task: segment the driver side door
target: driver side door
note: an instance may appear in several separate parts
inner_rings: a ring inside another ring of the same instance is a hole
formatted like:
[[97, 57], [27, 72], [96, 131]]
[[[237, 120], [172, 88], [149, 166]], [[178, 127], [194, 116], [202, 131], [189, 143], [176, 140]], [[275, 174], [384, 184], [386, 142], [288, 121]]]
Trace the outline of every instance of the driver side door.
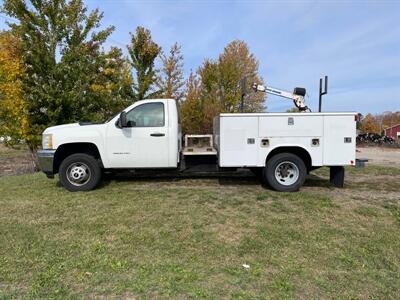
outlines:
[[112, 168], [163, 168], [169, 166], [169, 151], [168, 142], [169, 136], [168, 123], [167, 104], [163, 101], [158, 102], [150, 102], [137, 105], [127, 112], [128, 127], [119, 128], [112, 123], [107, 135], [107, 152], [109, 161]]

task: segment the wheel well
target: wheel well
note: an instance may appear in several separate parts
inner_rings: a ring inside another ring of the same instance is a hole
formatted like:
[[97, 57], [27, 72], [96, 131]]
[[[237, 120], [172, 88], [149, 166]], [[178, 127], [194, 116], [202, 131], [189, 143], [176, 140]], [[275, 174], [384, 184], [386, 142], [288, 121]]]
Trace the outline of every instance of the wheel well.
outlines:
[[286, 147], [279, 147], [272, 150], [268, 155], [266, 159], [266, 163], [275, 155], [281, 153], [291, 153], [301, 158], [305, 164], [307, 168], [307, 170], [311, 170], [312, 168], [312, 160], [310, 155], [306, 149], [296, 146], [288, 146]]
[[67, 157], [73, 154], [78, 153], [84, 153], [90, 155], [99, 160], [101, 168], [102, 167], [101, 157], [99, 151], [96, 145], [92, 143], [69, 143], [67, 144], [60, 145], [55, 153], [53, 165], [54, 173], [57, 173], [59, 169], [61, 162]]

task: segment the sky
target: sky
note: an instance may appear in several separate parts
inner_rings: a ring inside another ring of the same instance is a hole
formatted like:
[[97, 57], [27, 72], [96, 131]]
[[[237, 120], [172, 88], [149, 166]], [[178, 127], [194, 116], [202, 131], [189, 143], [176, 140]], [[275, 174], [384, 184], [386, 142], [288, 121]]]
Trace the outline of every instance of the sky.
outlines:
[[[99, 8], [104, 13], [103, 26], [114, 25], [116, 29], [107, 42], [106, 47], [115, 46], [123, 48], [125, 52], [130, 39], [129, 33], [135, 31], [136, 26], [143, 26], [151, 30], [154, 41], [167, 51], [175, 41], [181, 45], [184, 58], [186, 76], [192, 70], [196, 70], [206, 58], [217, 58], [227, 44], [236, 39], [244, 40], [259, 62], [259, 72], [267, 85], [290, 91], [297, 86], [307, 88], [306, 104], [315, 112], [318, 108], [319, 77], [329, 75], [328, 95], [323, 96], [322, 111], [348, 111], [380, 113], [387, 111], [400, 111], [400, 0], [390, 1], [345, 1], [341, 0], [331, 1], [277, 1], [255, 0], [240, 1], [210, 0], [185, 1], [171, 0], [85, 0], [86, 5], [91, 9]], [[268, 111], [285, 111], [293, 106], [291, 101], [274, 96], [267, 96], [266, 105]], [[5, 28], [4, 19], [0, 19], [0, 29]]]

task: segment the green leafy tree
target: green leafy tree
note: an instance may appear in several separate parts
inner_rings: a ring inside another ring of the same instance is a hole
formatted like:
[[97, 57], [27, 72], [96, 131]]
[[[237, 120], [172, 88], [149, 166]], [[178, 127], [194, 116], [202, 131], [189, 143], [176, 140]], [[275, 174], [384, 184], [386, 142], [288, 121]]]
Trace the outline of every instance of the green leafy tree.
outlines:
[[199, 78], [196, 73], [191, 72], [186, 83], [186, 95], [185, 99], [181, 103], [180, 107], [181, 117], [181, 121], [183, 133], [191, 133], [193, 134], [202, 132], [204, 116], [201, 99], [201, 83]]
[[149, 30], [139, 26], [136, 29], [136, 34], [131, 33], [131, 42], [128, 46], [128, 50], [130, 57], [130, 61], [135, 73], [135, 80], [133, 86], [135, 94], [135, 100], [141, 100], [152, 96], [152, 87], [156, 81], [156, 71], [154, 67], [155, 60], [162, 49], [152, 40], [150, 31]]
[[[251, 92], [251, 85], [255, 82], [262, 84], [262, 79], [258, 72], [258, 61], [250, 51], [246, 43], [242, 41], [236, 40], [227, 45], [219, 56], [217, 60], [206, 59], [201, 67], [197, 71], [200, 81], [200, 95], [197, 100], [192, 100], [199, 102], [197, 108], [202, 111], [202, 118], [199, 122], [200, 126], [198, 133], [208, 133], [212, 132], [214, 117], [222, 112], [228, 112], [232, 113], [241, 111], [241, 98], [243, 90], [242, 81], [246, 77], [246, 90]], [[264, 111], [264, 107], [265, 93], [249, 93], [245, 98], [243, 112], [260, 112]], [[183, 118], [191, 118], [185, 114], [197, 113], [193, 111], [188, 111], [183, 114]]]
[[110, 50], [100, 57], [99, 62], [98, 73], [90, 87], [91, 92], [92, 92], [101, 105], [97, 105], [96, 116], [92, 119], [103, 120], [109, 117], [132, 103], [134, 98], [134, 93], [132, 88], [133, 80], [129, 61], [123, 57], [121, 49], [113, 47]]
[[160, 52], [160, 56], [162, 64], [162, 67], [159, 75], [157, 79], [156, 85], [159, 91], [160, 96], [164, 98], [173, 98], [178, 101], [182, 100], [184, 96], [184, 90], [183, 88], [185, 84], [183, 73], [183, 56], [181, 53], [181, 48], [176, 42], [170, 49], [168, 57], [163, 51]]
[[[121, 52], [113, 49], [109, 53], [103, 50], [102, 45], [113, 31], [113, 27], [109, 27], [103, 30], [98, 30], [103, 15], [97, 10], [88, 12], [82, 0], [37, 0], [33, 1], [15, 0], [5, 0], [2, 9], [5, 13], [18, 21], [9, 24], [12, 32], [18, 39], [20, 43], [25, 76], [21, 79], [26, 103], [23, 114], [27, 115], [27, 120], [35, 138], [25, 139], [30, 149], [34, 152], [40, 144], [40, 133], [48, 126], [86, 119], [99, 120], [116, 110], [118, 106], [131, 97], [130, 87], [132, 82], [129, 78], [125, 61], [121, 56]], [[114, 70], [106, 75], [102, 70], [110, 68]], [[99, 92], [101, 86], [103, 92]], [[126, 79], [121, 82], [120, 78]]]

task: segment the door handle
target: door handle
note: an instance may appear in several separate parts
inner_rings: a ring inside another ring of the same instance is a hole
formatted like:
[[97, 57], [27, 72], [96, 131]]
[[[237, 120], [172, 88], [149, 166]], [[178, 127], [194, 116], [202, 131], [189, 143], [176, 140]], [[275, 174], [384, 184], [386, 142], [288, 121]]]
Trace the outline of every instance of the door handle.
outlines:
[[166, 135], [163, 133], [151, 133], [150, 136], [157, 137], [161, 137]]

